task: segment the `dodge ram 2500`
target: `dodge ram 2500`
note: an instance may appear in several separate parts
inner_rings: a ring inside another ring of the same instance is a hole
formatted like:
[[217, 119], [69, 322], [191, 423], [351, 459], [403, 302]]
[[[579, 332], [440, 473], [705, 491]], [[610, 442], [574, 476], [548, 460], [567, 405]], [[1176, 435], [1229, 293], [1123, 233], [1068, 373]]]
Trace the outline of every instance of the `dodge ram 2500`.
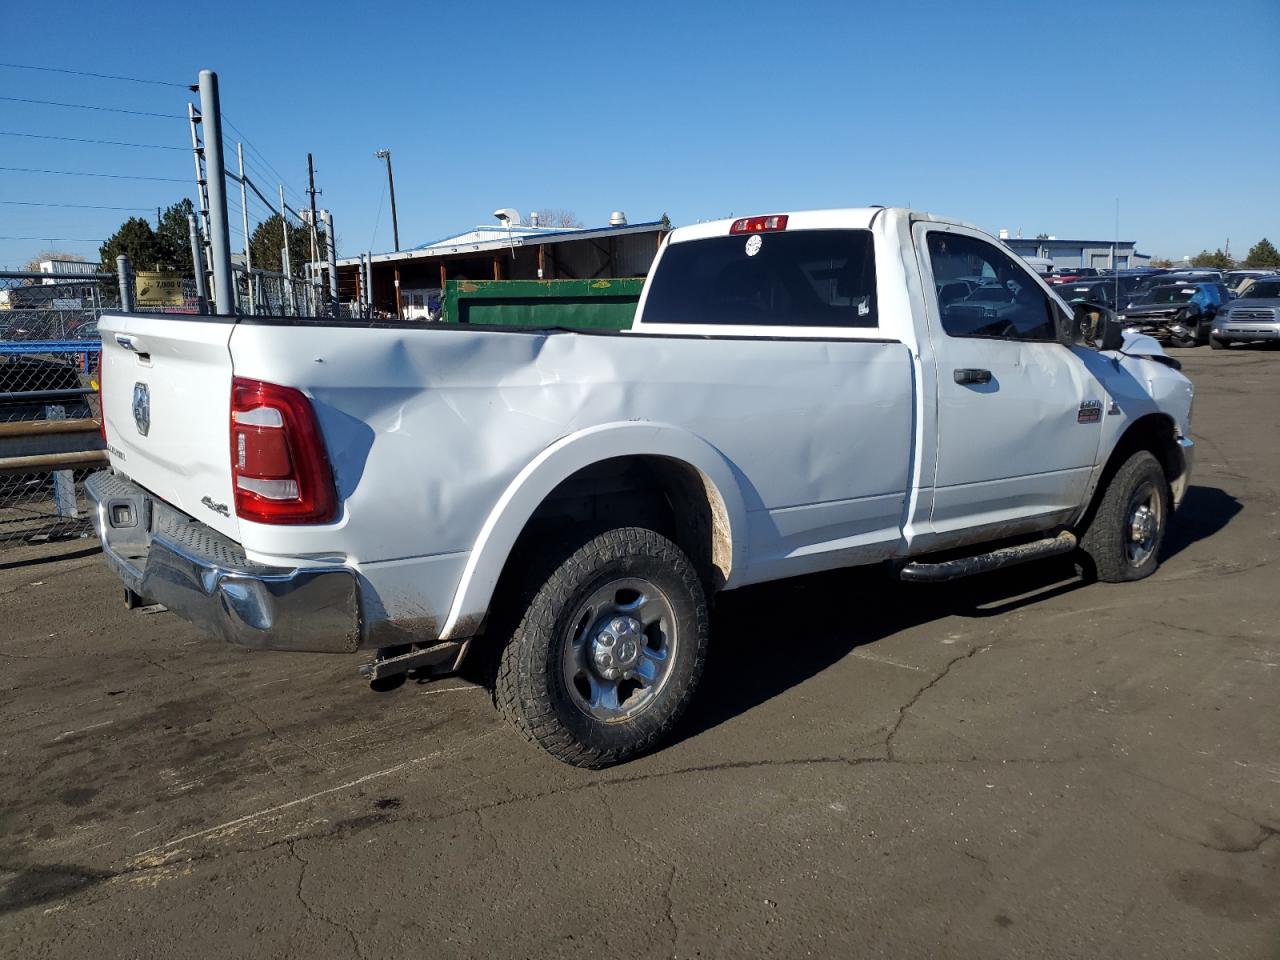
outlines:
[[111, 467], [88, 481], [104, 551], [131, 599], [157, 602], [225, 640], [264, 649], [375, 653], [363, 671], [373, 682], [455, 669], [476, 637], [499, 649], [494, 700], [521, 733], [560, 759], [589, 767], [622, 761], [662, 741], [694, 695], [708, 648], [708, 600], [722, 590], [849, 565], [884, 564], [906, 580], [941, 580], [1069, 551], [1099, 580], [1134, 581], [1154, 571], [1168, 520], [1189, 482], [1192, 385], [1152, 339], [1125, 333], [1103, 306], [1065, 303], [1008, 248], [972, 226], [902, 209], [869, 208], [777, 214], [681, 227], [667, 236], [646, 282], [632, 330], [615, 332], [225, 316], [109, 315], [103, 318], [103, 414]]

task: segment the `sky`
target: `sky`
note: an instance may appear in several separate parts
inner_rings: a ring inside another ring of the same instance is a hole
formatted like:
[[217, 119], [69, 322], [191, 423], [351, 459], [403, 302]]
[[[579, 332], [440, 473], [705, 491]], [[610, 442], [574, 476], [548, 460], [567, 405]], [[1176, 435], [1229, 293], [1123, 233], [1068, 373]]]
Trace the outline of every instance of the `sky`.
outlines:
[[[259, 6], [116, 3], [111, 11], [75, 0], [59, 5], [57, 42], [6, 43], [0, 62], [163, 81], [143, 83], [0, 66], [0, 267], [16, 268], [45, 248], [66, 249], [89, 257], [130, 211], [27, 205], [59, 203], [135, 208], [139, 216], [194, 192], [186, 102], [201, 67], [219, 73], [229, 157], [243, 138], [252, 176], [272, 198], [282, 178], [291, 206], [304, 204], [307, 151], [315, 155], [318, 205], [333, 209], [340, 256], [393, 247], [384, 167], [373, 151], [391, 149], [403, 248], [493, 221], [495, 208], [568, 208], [590, 227], [622, 209], [632, 223], [668, 216], [676, 223], [789, 210], [878, 204], [910, 206], [1031, 237], [1113, 238], [1119, 200], [1119, 234], [1147, 254], [1176, 258], [1227, 245], [1239, 257], [1263, 235], [1280, 244], [1280, 4], [1274, 0], [1032, 3], [1028, 2], [596, 2], [266, 3]], [[47, 100], [161, 114], [153, 116], [33, 104], [7, 98]], [[150, 144], [136, 147], [44, 139], [14, 133]], [[117, 175], [113, 177], [17, 172], [14, 167]], [[238, 208], [232, 207], [232, 250], [242, 247]]]

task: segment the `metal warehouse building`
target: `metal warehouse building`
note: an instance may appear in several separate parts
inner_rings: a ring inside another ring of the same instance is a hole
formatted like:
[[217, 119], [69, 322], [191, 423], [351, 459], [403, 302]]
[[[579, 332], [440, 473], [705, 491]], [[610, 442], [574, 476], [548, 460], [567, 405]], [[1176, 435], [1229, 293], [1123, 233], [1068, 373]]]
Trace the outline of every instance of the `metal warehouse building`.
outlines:
[[1151, 255], [1136, 252], [1136, 241], [1088, 240], [1076, 240], [1058, 239], [1053, 237], [1040, 239], [1010, 238], [1001, 230], [1001, 240], [1020, 256], [1045, 258], [1052, 261], [1056, 270], [1086, 267], [1100, 269], [1123, 269], [1150, 265]]
[[[406, 319], [423, 319], [435, 314], [447, 280], [570, 279], [587, 280], [645, 276], [670, 225], [666, 219], [629, 225], [622, 213], [614, 212], [608, 226], [595, 228], [483, 225], [408, 250], [370, 255], [372, 305], [378, 314]], [[338, 260], [339, 299], [346, 304], [360, 301], [366, 294], [361, 256]]]

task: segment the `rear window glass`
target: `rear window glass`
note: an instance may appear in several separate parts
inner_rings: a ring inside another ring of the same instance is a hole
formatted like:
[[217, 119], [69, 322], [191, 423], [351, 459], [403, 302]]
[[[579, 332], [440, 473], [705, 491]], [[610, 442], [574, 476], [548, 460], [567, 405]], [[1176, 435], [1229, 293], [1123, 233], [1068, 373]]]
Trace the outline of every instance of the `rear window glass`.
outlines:
[[670, 244], [662, 256], [647, 293], [643, 323], [839, 327], [877, 327], [877, 313], [874, 256], [871, 233], [865, 230], [817, 230], [735, 235]]

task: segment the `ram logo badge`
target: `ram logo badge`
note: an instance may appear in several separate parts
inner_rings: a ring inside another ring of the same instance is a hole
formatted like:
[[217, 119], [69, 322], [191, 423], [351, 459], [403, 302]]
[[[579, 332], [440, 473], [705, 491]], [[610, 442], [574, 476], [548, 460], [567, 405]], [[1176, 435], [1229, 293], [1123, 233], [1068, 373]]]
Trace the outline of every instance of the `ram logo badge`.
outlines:
[[132, 411], [136, 427], [141, 436], [147, 436], [150, 428], [150, 403], [149, 388], [147, 384], [142, 382], [136, 382], [133, 390]]

